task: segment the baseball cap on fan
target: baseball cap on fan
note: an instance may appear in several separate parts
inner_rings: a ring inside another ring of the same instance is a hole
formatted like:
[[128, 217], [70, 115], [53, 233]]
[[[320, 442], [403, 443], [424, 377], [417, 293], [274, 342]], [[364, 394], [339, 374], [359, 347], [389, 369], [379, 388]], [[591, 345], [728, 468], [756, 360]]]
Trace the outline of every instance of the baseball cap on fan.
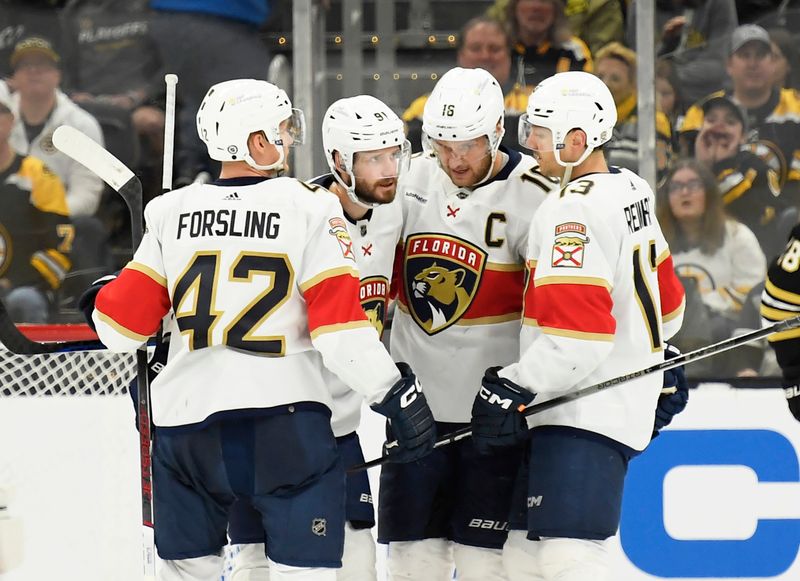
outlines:
[[764, 45], [771, 50], [771, 43], [769, 35], [763, 27], [753, 24], [745, 24], [738, 27], [732, 32], [730, 54], [732, 55], [746, 44], [750, 42], [758, 42]]
[[10, 64], [12, 69], [16, 69], [17, 65], [23, 58], [34, 54], [43, 56], [57, 66], [61, 59], [59, 55], [53, 47], [50, 41], [42, 37], [31, 36], [24, 39], [16, 44], [10, 58]]
[[714, 107], [724, 107], [733, 112], [741, 123], [743, 128], [743, 133], [747, 134], [748, 128], [748, 118], [747, 114], [743, 108], [726, 95], [715, 95], [706, 99], [702, 104], [703, 113], [706, 114]]

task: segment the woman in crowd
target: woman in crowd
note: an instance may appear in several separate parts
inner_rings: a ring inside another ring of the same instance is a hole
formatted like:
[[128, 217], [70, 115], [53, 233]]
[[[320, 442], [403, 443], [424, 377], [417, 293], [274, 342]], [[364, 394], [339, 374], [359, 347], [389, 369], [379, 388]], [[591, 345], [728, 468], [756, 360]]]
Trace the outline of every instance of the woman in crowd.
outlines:
[[[683, 351], [694, 349], [730, 336], [749, 291], [763, 280], [766, 272], [766, 259], [754, 234], [748, 228], [725, 213], [717, 182], [708, 169], [697, 160], [687, 159], [675, 162], [669, 172], [657, 203], [658, 219], [671, 250], [676, 271], [684, 283], [686, 290], [687, 309], [682, 330], [673, 341]], [[710, 373], [717, 358], [712, 358], [705, 366], [700, 362], [693, 366], [693, 375], [700, 376]]]

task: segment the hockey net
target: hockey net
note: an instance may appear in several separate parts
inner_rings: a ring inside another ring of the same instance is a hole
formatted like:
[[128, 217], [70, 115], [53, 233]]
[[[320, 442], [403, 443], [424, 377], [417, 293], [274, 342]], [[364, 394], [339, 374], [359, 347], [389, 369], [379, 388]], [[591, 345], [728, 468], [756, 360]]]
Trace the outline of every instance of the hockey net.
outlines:
[[[135, 355], [96, 351], [25, 356], [13, 354], [0, 345], [0, 488], [11, 489], [10, 512], [23, 520], [24, 529], [25, 557], [20, 567], [0, 578], [18, 581], [39, 579], [136, 580], [141, 579], [141, 559], [138, 436], [135, 430], [133, 405], [126, 389], [136, 374]], [[94, 339], [91, 329], [83, 325], [21, 326], [24, 334], [37, 341]]]

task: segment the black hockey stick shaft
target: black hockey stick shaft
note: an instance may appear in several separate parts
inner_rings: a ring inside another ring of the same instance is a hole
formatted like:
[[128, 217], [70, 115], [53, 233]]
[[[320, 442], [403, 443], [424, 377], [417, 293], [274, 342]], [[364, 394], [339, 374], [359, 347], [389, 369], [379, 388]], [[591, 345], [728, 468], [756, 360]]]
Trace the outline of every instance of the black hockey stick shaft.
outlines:
[[[701, 360], [758, 340], [773, 334], [800, 327], [800, 316], [776, 322], [768, 326], [709, 345], [649, 367], [577, 390], [528, 407], [522, 412], [522, 416], [530, 416], [602, 391], [623, 383], [657, 372], [663, 372], [690, 363]], [[472, 432], [471, 427], [465, 427], [454, 431], [441, 438], [435, 443], [434, 448], [445, 446], [471, 436]], [[390, 455], [385, 455], [370, 461], [349, 468], [347, 472], [354, 472], [378, 466], [388, 461]]]

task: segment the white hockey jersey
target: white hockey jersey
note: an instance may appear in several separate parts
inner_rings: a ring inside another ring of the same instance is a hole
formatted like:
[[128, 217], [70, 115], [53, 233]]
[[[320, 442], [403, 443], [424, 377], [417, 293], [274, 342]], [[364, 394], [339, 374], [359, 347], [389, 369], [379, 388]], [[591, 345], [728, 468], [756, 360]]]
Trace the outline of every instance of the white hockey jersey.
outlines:
[[537, 172], [534, 160], [517, 152], [501, 149], [509, 158], [497, 176], [470, 192], [455, 186], [433, 157], [425, 155], [413, 157], [409, 173], [398, 190], [403, 204], [402, 279], [398, 281], [398, 305], [392, 326], [391, 351], [395, 360], [408, 362], [418, 376], [436, 420], [444, 422], [470, 422], [471, 408], [485, 370], [490, 366], [505, 365], [516, 360], [519, 346], [527, 238], [531, 217], [555, 184]]
[[[379, 336], [383, 334], [390, 296], [390, 287], [396, 246], [400, 237], [402, 222], [402, 212], [399, 200], [373, 208], [361, 219], [354, 222], [345, 214], [347, 225], [353, 244], [353, 250], [360, 277], [360, 301], [370, 323], [375, 326]], [[355, 431], [359, 426], [363, 399], [363, 395], [351, 389], [335, 376], [329, 378], [329, 388], [333, 396], [332, 427], [335, 436], [339, 437]], [[329, 188], [333, 179], [330, 173], [315, 179], [311, 182]]]
[[322, 362], [352, 388], [365, 395], [369, 404], [379, 401], [400, 376], [361, 307], [354, 246], [337, 198], [331, 193], [290, 178], [236, 178], [179, 189], [151, 201], [145, 211], [147, 230], [132, 262], [98, 294], [93, 317], [101, 340], [113, 351], [132, 351], [156, 330], [164, 314], [173, 309], [179, 331], [171, 335], [169, 363], [152, 385], [153, 421], [159, 428], [196, 425], [221, 412], [261, 409], [302, 402], [315, 402], [331, 407], [331, 396], [323, 374]]
[[[684, 301], [683, 288], [675, 274], [669, 249], [655, 216], [655, 200], [648, 183], [628, 170], [612, 168], [609, 173], [588, 174], [572, 181], [558, 194], [551, 195], [540, 208], [531, 225], [528, 247], [529, 280], [525, 292], [525, 312], [520, 361], [503, 369], [499, 374], [538, 394], [535, 403], [662, 362], [664, 341], [680, 329]], [[530, 426], [549, 425], [573, 426], [607, 436], [635, 450], [643, 450], [652, 435], [655, 405], [664, 381], [661, 373], [654, 373], [529, 417]]]

